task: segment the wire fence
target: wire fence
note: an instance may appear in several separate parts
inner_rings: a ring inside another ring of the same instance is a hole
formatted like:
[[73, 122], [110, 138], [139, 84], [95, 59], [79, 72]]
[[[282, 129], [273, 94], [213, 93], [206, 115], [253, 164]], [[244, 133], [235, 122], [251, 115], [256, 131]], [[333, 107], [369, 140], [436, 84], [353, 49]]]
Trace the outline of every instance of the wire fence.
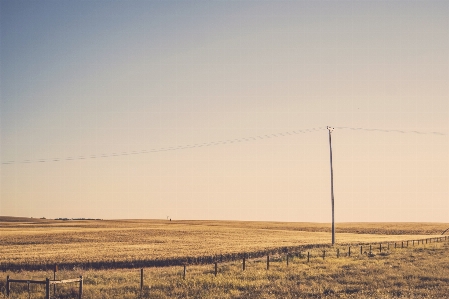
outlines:
[[[398, 250], [417, 248], [433, 244], [442, 244], [446, 246], [449, 240], [448, 236], [414, 239], [401, 241], [357, 244], [340, 244], [335, 246], [325, 245], [311, 245], [292, 247], [283, 247], [272, 250], [223, 255], [179, 259], [175, 262], [171, 260], [161, 264], [156, 264], [149, 261], [144, 265], [138, 262], [126, 264], [102, 264], [102, 267], [96, 268], [101, 264], [77, 263], [77, 271], [96, 270], [109, 270], [118, 269], [117, 266], [125, 266], [124, 268], [134, 269], [138, 270], [135, 275], [135, 289], [141, 291], [150, 286], [152, 281], [158, 278], [149, 270], [164, 267], [178, 268], [178, 278], [184, 280], [190, 278], [195, 279], [196, 275], [225, 275], [226, 271], [230, 271], [230, 265], [240, 267], [240, 271], [250, 271], [254, 269], [270, 271], [274, 266], [274, 270], [284, 269], [301, 264], [307, 264], [319, 262], [323, 263], [337, 259], [351, 259], [371, 258], [387, 256]], [[81, 298], [83, 277], [88, 282], [88, 276], [84, 276], [78, 279], [60, 280], [51, 280], [47, 279], [36, 281], [41, 284], [46, 282], [46, 289], [33, 289], [31, 293], [45, 292], [45, 298], [49, 298], [50, 291], [48, 286], [53, 283], [80, 282], [80, 290], [71, 291], [76, 298]], [[32, 279], [19, 280], [11, 278], [8, 274], [6, 281], [6, 285], [2, 287], [4, 283], [0, 281], [0, 289], [6, 290], [4, 295], [11, 294], [10, 282], [28, 282]], [[26, 286], [14, 286], [14, 294], [30, 293], [30, 284]], [[10, 268], [4, 263], [2, 267], [3, 271], [19, 273], [23, 270], [15, 267]], [[58, 268], [54, 264], [42, 266], [41, 271]], [[63, 263], [58, 263], [59, 269], [74, 270]], [[203, 272], [192, 272], [188, 269], [202, 266]], [[53, 293], [56, 294], [56, 288]]]
[[56, 263], [59, 269], [71, 269], [75, 268], [84, 269], [130, 269], [150, 267], [166, 267], [192, 265], [211, 265], [215, 263], [222, 263], [266, 257], [267, 256], [289, 256], [304, 257], [305, 252], [309, 252], [309, 259], [319, 256], [323, 256], [323, 258], [334, 256], [338, 257], [347, 255], [354, 256], [360, 249], [360, 254], [373, 254], [377, 249], [380, 253], [393, 248], [406, 248], [420, 245], [446, 241], [448, 236], [441, 236], [422, 239], [415, 239], [393, 242], [365, 243], [353, 244], [349, 243], [345, 244], [340, 244], [333, 246], [329, 244], [309, 244], [305, 245], [281, 247], [245, 252], [229, 253], [201, 256], [191, 256], [157, 259], [141, 259], [118, 261], [90, 261], [68, 262], [57, 262], [53, 261], [45, 263], [15, 262], [0, 263], [0, 270], [4, 272], [9, 271], [48, 271], [54, 269]]

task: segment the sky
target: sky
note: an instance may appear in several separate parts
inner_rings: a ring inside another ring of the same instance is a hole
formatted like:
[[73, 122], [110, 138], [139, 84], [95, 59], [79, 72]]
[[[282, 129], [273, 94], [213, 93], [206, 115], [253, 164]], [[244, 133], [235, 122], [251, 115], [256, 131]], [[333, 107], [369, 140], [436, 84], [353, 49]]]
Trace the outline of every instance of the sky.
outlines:
[[335, 208], [335, 222], [368, 221], [449, 222], [449, 17], [449, 1], [307, 1], [132, 1], [60, 1], [0, 0], [0, 215], [55, 218], [156, 219], [188, 219], [331, 222], [331, 187], [328, 125], [333, 127], [332, 140]]

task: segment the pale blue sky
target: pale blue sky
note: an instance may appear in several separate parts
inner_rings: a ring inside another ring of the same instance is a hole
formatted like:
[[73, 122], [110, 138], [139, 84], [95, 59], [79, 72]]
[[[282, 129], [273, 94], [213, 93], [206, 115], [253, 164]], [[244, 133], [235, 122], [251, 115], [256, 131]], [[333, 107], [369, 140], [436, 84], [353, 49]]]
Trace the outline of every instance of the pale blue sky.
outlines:
[[[1, 146], [1, 182], [0, 215], [43, 217], [150, 218], [269, 220], [329, 222], [330, 218], [330, 189], [327, 125], [338, 127], [333, 134], [337, 221], [449, 221], [449, 1], [15, 1], [1, 0], [0, 4]], [[179, 150], [110, 157], [113, 153], [134, 152], [282, 133], [290, 135]], [[408, 131], [408, 133], [343, 129], [339, 127]], [[411, 131], [440, 132], [447, 135], [411, 133]], [[313, 128], [321, 130], [297, 134], [291, 132]]]

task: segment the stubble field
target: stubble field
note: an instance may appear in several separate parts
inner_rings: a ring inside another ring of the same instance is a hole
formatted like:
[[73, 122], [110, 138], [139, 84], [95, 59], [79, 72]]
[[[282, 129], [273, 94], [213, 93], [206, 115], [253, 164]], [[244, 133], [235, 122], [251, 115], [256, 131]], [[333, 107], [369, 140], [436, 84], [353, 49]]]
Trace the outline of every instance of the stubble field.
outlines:
[[[23, 219], [15, 219], [16, 221], [0, 221], [0, 242], [1, 246], [0, 265], [8, 264], [10, 268], [16, 266], [24, 269], [55, 264], [77, 264], [94, 266], [115, 268], [135, 264], [153, 261], [175, 263], [180, 262], [184, 259], [274, 250], [282, 248], [330, 244], [330, 224], [304, 223], [257, 222], [225, 221], [177, 221], [155, 220], [94, 220], [74, 221]], [[425, 238], [431, 235], [438, 235], [449, 226], [445, 224], [381, 223], [337, 223], [337, 243], [342, 244], [362, 244]]]
[[[420, 223], [337, 223], [337, 245], [330, 248], [330, 224], [263, 222], [136, 220], [118, 221], [64, 221], [10, 218], [2, 217], [0, 223], [0, 262], [4, 275], [0, 282], [1, 293], [5, 294], [6, 274], [15, 279], [37, 279], [52, 278], [51, 264], [70, 265], [59, 270], [58, 279], [72, 278], [84, 275], [84, 298], [443, 298], [448, 292], [449, 262], [447, 241], [423, 243], [404, 241], [436, 237], [441, 237], [441, 233], [448, 228], [449, 224]], [[144, 289], [140, 291], [140, 275], [138, 261], [179, 261], [187, 264], [187, 276], [183, 279], [183, 267], [176, 263], [166, 267], [145, 267]], [[77, 285], [60, 285], [55, 298], [77, 298]], [[242, 271], [241, 253], [270, 252], [270, 270], [266, 269], [266, 257], [248, 255], [246, 270]], [[219, 261], [217, 277], [214, 274], [214, 265], [210, 262], [187, 263], [203, 256], [209, 256]], [[25, 286], [14, 285], [12, 298], [29, 298]], [[43, 287], [33, 286], [31, 290], [32, 298], [44, 298]], [[224, 261], [216, 259], [223, 254], [235, 254], [236, 259]], [[290, 260], [286, 266], [286, 250], [278, 249], [288, 249]], [[383, 251], [379, 252], [379, 243], [383, 244]], [[369, 254], [369, 244], [372, 244], [372, 255]], [[352, 249], [352, 255], [348, 255], [349, 245]], [[310, 262], [306, 257], [310, 252]]]

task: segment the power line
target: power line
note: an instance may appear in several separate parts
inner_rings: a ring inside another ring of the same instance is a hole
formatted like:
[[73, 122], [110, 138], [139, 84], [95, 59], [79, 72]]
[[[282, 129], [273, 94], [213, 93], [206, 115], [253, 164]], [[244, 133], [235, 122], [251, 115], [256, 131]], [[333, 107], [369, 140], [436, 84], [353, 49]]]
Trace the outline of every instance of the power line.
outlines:
[[448, 135], [445, 133], [433, 131], [429, 132], [422, 131], [408, 130], [387, 129], [368, 128], [364, 128], [340, 127], [336, 127], [334, 128], [341, 129], [359, 130], [370, 131], [388, 132], [404, 133], [402, 134], [411, 133], [423, 135], [427, 135], [431, 134], [435, 135], [439, 135], [443, 136]]
[[[222, 145], [243, 142], [249, 142], [259, 140], [272, 138], [285, 137], [300, 134], [312, 133], [317, 131], [326, 130], [325, 126], [316, 128], [290, 131], [272, 134], [267, 134], [247, 137], [217, 141], [193, 144], [189, 145], [173, 146], [161, 148], [155, 148], [147, 150], [124, 152], [115, 152], [108, 154], [94, 154], [82, 156], [71, 156], [63, 158], [29, 160], [17, 161], [7, 161], [0, 163], [3, 165], [16, 164], [40, 163], [65, 161], [84, 160], [132, 155], [145, 154], [159, 152], [180, 150], [187, 149]], [[345, 129], [356, 130], [371, 131], [401, 133], [405, 134], [407, 133], [411, 133], [423, 135], [430, 134], [444, 136], [448, 135], [446, 133], [431, 131], [433, 132], [399, 130], [393, 129], [362, 128], [360, 127], [356, 128], [350, 127], [334, 127], [337, 129]]]
[[294, 135], [299, 134], [303, 134], [310, 133], [326, 129], [323, 127], [317, 127], [319, 128], [314, 128], [302, 130], [297, 130], [278, 133], [272, 134], [267, 134], [226, 140], [193, 144], [189, 145], [173, 146], [161, 148], [155, 148], [147, 150], [136, 151], [126, 152], [115, 152], [108, 154], [102, 154], [98, 155], [94, 154], [82, 156], [71, 156], [64, 158], [42, 159], [33, 160], [13, 161], [6, 161], [1, 163], [2, 165], [15, 164], [41, 163], [52, 162], [68, 161], [92, 159], [112, 157], [132, 155], [145, 154], [159, 152], [180, 150], [187, 149], [222, 145], [235, 143], [242, 142], [248, 142], [272, 138], [285, 137]]

